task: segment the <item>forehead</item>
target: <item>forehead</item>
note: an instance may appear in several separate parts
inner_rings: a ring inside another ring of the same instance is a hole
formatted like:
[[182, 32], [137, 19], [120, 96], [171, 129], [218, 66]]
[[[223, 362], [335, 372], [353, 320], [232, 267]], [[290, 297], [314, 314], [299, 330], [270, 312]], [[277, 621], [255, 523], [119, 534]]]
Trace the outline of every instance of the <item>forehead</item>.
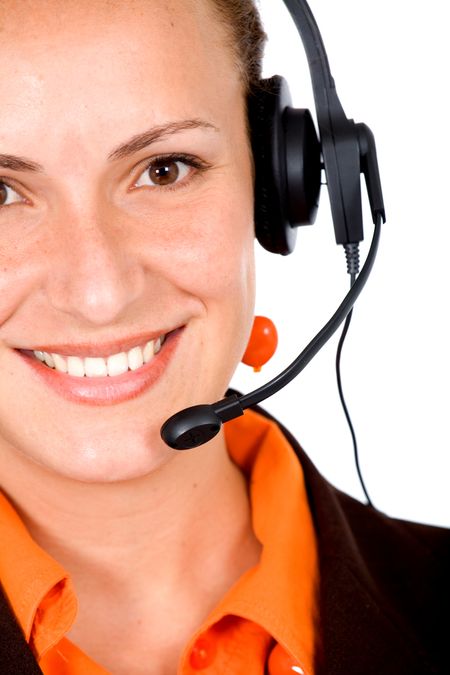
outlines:
[[1, 0], [0, 29], [4, 38], [12, 38], [13, 43], [24, 40], [29, 44], [38, 44], [51, 46], [57, 37], [63, 37], [65, 41], [79, 43], [90, 35], [100, 39], [105, 35], [113, 33], [117, 40], [128, 31], [134, 31], [137, 36], [140, 28], [145, 31], [152, 29], [152, 25], [157, 24], [159, 29], [165, 26], [172, 29], [175, 34], [180, 26], [185, 34], [193, 31], [197, 37], [203, 25], [206, 34], [220, 26], [215, 20], [212, 10], [213, 5], [210, 0]]
[[134, 109], [146, 106], [149, 115], [157, 115], [157, 108], [165, 118], [178, 116], [181, 108], [185, 117], [197, 116], [199, 107], [213, 107], [230, 87], [235, 90], [238, 77], [224, 27], [214, 17], [208, 0], [2, 0], [0, 54], [3, 64], [8, 64], [0, 80], [1, 120], [7, 114], [11, 130], [11, 112], [19, 133], [22, 118], [27, 125], [49, 123], [48, 114], [53, 115], [52, 125], [69, 115], [81, 125], [86, 117], [104, 116], [106, 105], [112, 125], [122, 115], [125, 107], [132, 117]]

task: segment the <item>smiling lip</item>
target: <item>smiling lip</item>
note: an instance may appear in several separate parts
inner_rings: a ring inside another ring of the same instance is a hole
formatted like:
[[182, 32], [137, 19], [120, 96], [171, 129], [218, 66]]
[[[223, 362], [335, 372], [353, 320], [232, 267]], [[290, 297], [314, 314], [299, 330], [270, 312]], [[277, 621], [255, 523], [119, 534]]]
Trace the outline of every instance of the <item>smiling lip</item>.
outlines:
[[[113, 377], [79, 377], [60, 372], [49, 367], [34, 357], [32, 352], [24, 350], [15, 350], [32, 370], [33, 374], [43, 381], [55, 392], [62, 397], [75, 402], [95, 406], [114, 405], [135, 398], [154, 384], [163, 373], [176, 349], [183, 330], [182, 327], [167, 334], [163, 345], [158, 353], [147, 363], [136, 370], [127, 372]], [[78, 345], [78, 353], [87, 356], [87, 351]], [[69, 346], [72, 351], [67, 353], [74, 354], [74, 346]], [[61, 353], [62, 346], [58, 346], [59, 353]], [[115, 342], [114, 350], [119, 343]], [[123, 341], [120, 346], [127, 345]], [[99, 355], [98, 348], [95, 354]]]
[[172, 333], [162, 331], [158, 333], [143, 333], [130, 338], [112, 341], [104, 342], [99, 346], [91, 343], [61, 344], [32, 346], [33, 351], [40, 351], [50, 353], [57, 353], [64, 356], [95, 357], [106, 357], [117, 352], [127, 351], [136, 346], [165, 335], [167, 337]]

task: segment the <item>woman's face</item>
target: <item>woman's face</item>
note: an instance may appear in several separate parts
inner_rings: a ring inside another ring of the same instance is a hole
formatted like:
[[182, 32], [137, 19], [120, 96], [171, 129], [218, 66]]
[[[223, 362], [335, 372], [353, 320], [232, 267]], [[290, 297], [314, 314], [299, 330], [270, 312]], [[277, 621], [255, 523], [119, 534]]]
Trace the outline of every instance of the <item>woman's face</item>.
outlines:
[[[145, 475], [173, 455], [159, 438], [159, 427], [169, 415], [186, 406], [220, 398], [245, 347], [252, 317], [254, 288], [252, 167], [248, 146], [242, 85], [221, 25], [212, 17], [207, 0], [129, 0], [125, 3], [102, 0], [82, 4], [75, 0], [3, 0], [0, 51], [3, 69], [0, 81], [0, 406], [0, 451], [11, 458], [17, 452], [55, 472], [86, 481], [110, 481]], [[159, 352], [158, 338], [165, 340]]]

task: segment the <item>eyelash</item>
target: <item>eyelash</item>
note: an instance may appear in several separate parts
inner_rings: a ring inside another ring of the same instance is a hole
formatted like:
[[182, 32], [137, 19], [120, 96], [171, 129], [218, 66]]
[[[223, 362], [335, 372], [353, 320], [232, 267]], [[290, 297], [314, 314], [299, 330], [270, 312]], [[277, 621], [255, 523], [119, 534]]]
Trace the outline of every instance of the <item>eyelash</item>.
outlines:
[[[137, 180], [134, 183], [132, 189], [137, 189], [141, 187], [149, 187], [160, 190], [170, 191], [186, 187], [189, 182], [186, 178], [194, 178], [207, 170], [209, 165], [195, 156], [183, 153], [172, 153], [161, 155], [154, 157], [147, 161]], [[190, 175], [184, 177], [179, 181], [172, 184], [157, 186], [159, 185], [147, 186], [136, 186], [136, 184], [143, 174], [156, 164], [165, 162], [169, 163], [174, 162], [180, 162], [190, 167], [195, 170], [194, 176]], [[0, 186], [4, 186], [12, 190], [22, 197], [22, 201], [15, 201], [10, 204], [0, 205], [0, 210], [14, 205], [26, 203], [26, 199], [14, 185], [7, 181], [10, 180], [0, 176]]]
[[27, 201], [20, 191], [16, 188], [14, 184], [11, 184], [7, 178], [0, 177], [0, 186], [3, 186], [13, 191], [22, 198], [19, 202], [19, 200], [15, 201], [10, 204], [0, 205], [0, 209], [6, 208], [12, 206], [16, 204], [26, 203]]
[[[170, 153], [153, 157], [147, 161], [137, 180], [134, 183], [132, 189], [137, 189], [141, 187], [145, 187], [158, 190], [171, 191], [184, 188], [189, 184], [189, 180], [199, 176], [211, 166], [194, 155], [183, 153]], [[136, 184], [143, 174], [157, 164], [164, 164], [164, 162], [168, 163], [172, 163], [180, 162], [196, 170], [194, 175], [189, 174], [178, 181], [172, 184], [157, 186], [159, 185], [145, 186], [136, 186]]]

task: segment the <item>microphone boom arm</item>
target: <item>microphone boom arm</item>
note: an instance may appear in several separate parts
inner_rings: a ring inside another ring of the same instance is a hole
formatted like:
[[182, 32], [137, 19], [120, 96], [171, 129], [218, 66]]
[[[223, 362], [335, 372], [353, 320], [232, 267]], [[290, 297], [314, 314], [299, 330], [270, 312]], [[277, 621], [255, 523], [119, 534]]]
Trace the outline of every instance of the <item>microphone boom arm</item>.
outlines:
[[254, 391], [242, 396], [234, 394], [212, 404], [196, 405], [178, 412], [167, 420], [161, 428], [161, 438], [173, 449], [182, 450], [197, 447], [209, 441], [220, 431], [222, 424], [243, 414], [245, 409], [255, 405], [279, 391], [301, 372], [338, 329], [352, 308], [366, 283], [372, 269], [377, 253], [381, 230], [381, 226], [384, 221], [384, 213], [381, 209], [376, 214], [374, 232], [370, 248], [365, 263], [351, 288], [333, 315], [299, 355], [287, 368], [274, 378]]

